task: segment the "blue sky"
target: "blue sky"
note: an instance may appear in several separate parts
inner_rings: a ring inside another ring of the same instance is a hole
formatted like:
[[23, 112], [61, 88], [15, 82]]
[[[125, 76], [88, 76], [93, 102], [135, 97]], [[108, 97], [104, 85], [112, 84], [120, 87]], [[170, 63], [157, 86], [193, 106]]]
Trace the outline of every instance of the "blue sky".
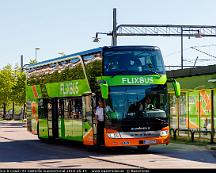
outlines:
[[[153, 1], [145, 0], [81, 0], [18, 0], [0, 0], [0, 61], [1, 59], [0, 68], [8, 64], [16, 65], [16, 63], [20, 64], [20, 55], [24, 54], [24, 63], [28, 63], [30, 58], [35, 57], [35, 48], [39, 46], [38, 54], [38, 61], [45, 60], [61, 56], [57, 53], [62, 52], [66, 54], [71, 54], [76, 52], [111, 44], [111, 37], [104, 35], [100, 35], [101, 40], [98, 44], [91, 41], [96, 32], [110, 32], [112, 29], [112, 12], [113, 8], [117, 8], [117, 20], [118, 24], [166, 24], [211, 25], [216, 25], [216, 14], [215, 9], [216, 5], [216, 1], [212, 0], [199, 1], [195, 0], [183, 0], [179, 1], [173, 0], [157, 0]], [[163, 55], [164, 59], [166, 65], [180, 65], [180, 37], [118, 37], [118, 45], [155, 45], [160, 47]], [[211, 61], [198, 61], [196, 65], [205, 65], [216, 62], [213, 58], [200, 53], [197, 51], [189, 49], [190, 46], [200, 46], [201, 50], [216, 56], [216, 46], [201, 47], [204, 45], [212, 45], [216, 44], [216, 38], [201, 38], [197, 39], [193, 38], [190, 39], [184, 38], [184, 58], [193, 62], [185, 62], [185, 65], [192, 65], [197, 56], [201, 59], [211, 59]]]

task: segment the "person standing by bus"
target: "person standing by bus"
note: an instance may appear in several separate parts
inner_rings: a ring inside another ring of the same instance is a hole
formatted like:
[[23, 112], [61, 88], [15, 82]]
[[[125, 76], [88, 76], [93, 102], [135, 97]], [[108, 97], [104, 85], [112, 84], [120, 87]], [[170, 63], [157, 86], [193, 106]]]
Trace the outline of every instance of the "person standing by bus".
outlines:
[[153, 109], [154, 106], [152, 105], [152, 101], [150, 96], [148, 95], [147, 95], [144, 100], [144, 107], [145, 111], [147, 109]]
[[98, 103], [98, 105], [96, 109], [95, 116], [96, 114], [97, 126], [97, 143], [98, 145], [102, 145], [104, 142], [104, 104], [102, 100], [99, 100]]

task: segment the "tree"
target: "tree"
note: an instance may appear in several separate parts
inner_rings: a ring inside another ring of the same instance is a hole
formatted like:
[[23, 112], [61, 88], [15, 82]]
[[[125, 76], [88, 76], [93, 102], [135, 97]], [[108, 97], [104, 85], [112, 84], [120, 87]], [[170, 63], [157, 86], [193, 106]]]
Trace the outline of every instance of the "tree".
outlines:
[[29, 64], [36, 64], [37, 63], [37, 59], [35, 58], [31, 58], [29, 62]]
[[26, 76], [25, 74], [17, 64], [14, 70], [11, 65], [7, 65], [1, 70], [0, 71], [0, 84], [1, 82], [0, 89], [0, 102], [1, 106], [3, 103], [3, 113], [4, 111], [3, 118], [4, 118], [6, 114], [6, 107], [9, 103], [13, 103], [13, 113], [14, 111], [14, 103], [18, 104], [19, 105], [24, 105], [25, 103], [25, 86]]
[[6, 108], [7, 104], [11, 101], [13, 90], [13, 88], [15, 85], [14, 71], [12, 69], [11, 65], [8, 65], [4, 67], [0, 72], [0, 81], [1, 85], [0, 86], [0, 103], [3, 104], [3, 109], [4, 115], [3, 114], [4, 118], [6, 113]]
[[15, 68], [14, 74], [14, 78], [15, 82], [13, 87], [12, 90], [12, 97], [11, 97], [13, 101], [14, 102], [21, 105], [25, 104], [25, 86], [26, 76], [25, 74], [18, 65]]

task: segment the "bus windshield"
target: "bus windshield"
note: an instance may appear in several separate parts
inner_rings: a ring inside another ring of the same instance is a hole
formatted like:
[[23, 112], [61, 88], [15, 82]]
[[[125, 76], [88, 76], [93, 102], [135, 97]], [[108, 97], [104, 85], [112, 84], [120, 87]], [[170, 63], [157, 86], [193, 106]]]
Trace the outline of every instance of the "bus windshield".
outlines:
[[111, 49], [105, 50], [103, 54], [104, 64], [104, 75], [125, 75], [129, 74], [134, 75], [140, 74], [144, 75], [149, 74], [164, 74], [165, 72], [164, 64], [163, 59], [161, 53], [159, 49], [154, 47], [148, 48], [150, 47], [144, 48], [146, 47], [133, 48], [133, 50], [130, 46], [129, 48], [119, 49]]
[[150, 85], [146, 86], [123, 86], [125, 87], [120, 86], [110, 87], [110, 98], [106, 103], [105, 112], [109, 120], [119, 120], [117, 121], [126, 120], [135, 120], [141, 118], [166, 118], [166, 85]]

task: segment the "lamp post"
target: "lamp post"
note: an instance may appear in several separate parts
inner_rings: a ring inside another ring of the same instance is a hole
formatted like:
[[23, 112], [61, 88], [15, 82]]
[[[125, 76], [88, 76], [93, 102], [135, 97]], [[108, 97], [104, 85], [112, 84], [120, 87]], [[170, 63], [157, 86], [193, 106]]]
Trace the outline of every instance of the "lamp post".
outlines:
[[37, 51], [41, 49], [37, 47], [36, 49], [35, 47], [35, 59], [37, 63]]
[[[183, 29], [183, 27], [181, 27], [181, 69], [183, 69], [184, 65], [183, 66], [184, 61], [183, 48], [183, 36], [184, 36], [183, 32], [186, 31], [190, 33], [186, 34], [190, 39], [190, 36], [195, 36], [197, 38], [201, 38], [200, 30], [199, 29], [195, 30], [197, 29], [193, 30], [195, 29]], [[190, 32], [198, 32], [192, 35]]]
[[108, 36], [112, 36], [112, 41], [111, 45], [113, 46], [117, 46], [117, 21], [116, 12], [116, 8], [113, 8], [113, 31], [109, 33], [97, 32], [95, 37], [92, 38], [94, 38], [93, 42], [99, 42], [99, 39], [101, 39], [97, 36], [100, 34], [104, 34]]
[[116, 12], [116, 8], [114, 8], [113, 11], [113, 24], [112, 39], [112, 46], [117, 46], [117, 19]]
[[23, 59], [23, 55], [21, 55], [21, 60], [20, 58], [21, 62], [21, 65], [20, 63], [21, 69], [22, 72], [24, 70], [23, 66], [24, 68]]
[[183, 28], [181, 26], [181, 69], [183, 69], [183, 60], [184, 62], [183, 57]]

